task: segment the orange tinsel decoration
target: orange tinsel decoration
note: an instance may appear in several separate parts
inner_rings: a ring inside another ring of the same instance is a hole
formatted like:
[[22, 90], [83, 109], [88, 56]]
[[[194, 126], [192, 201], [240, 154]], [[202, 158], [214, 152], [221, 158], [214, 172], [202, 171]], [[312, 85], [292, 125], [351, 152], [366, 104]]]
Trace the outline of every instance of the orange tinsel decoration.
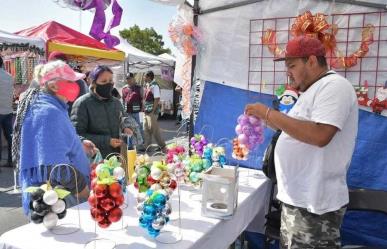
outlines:
[[[292, 36], [296, 37], [301, 35], [310, 36], [318, 39], [323, 43], [327, 53], [331, 55], [330, 65], [334, 68], [347, 68], [355, 66], [357, 63], [358, 58], [366, 56], [369, 50], [369, 45], [373, 43], [374, 26], [369, 24], [364, 27], [362, 31], [362, 40], [359, 49], [349, 56], [345, 57], [342, 52], [337, 50], [336, 38], [335, 37], [337, 33], [337, 26], [334, 24], [331, 25], [327, 23], [325, 15], [320, 13], [313, 15], [310, 11], [306, 11], [305, 13], [297, 17], [291, 27], [290, 31]], [[262, 44], [267, 46], [269, 50], [275, 57], [279, 57], [283, 56], [284, 50], [278, 46], [276, 39], [276, 32], [271, 29], [267, 29], [262, 38]]]

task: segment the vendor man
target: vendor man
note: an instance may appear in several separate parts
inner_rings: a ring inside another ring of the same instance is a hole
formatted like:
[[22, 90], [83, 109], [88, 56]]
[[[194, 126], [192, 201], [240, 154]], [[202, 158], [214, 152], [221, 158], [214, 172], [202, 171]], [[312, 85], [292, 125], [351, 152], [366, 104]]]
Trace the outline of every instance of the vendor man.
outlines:
[[319, 40], [305, 36], [299, 36], [287, 42], [285, 56], [275, 60], [284, 60], [291, 86], [302, 93], [296, 104], [287, 115], [272, 109], [260, 103], [250, 104], [245, 107], [246, 114], [255, 116], [265, 121], [269, 126], [283, 131], [279, 138], [275, 148], [275, 163], [278, 185], [278, 191], [277, 198], [283, 203], [281, 218], [281, 248], [340, 248], [340, 229], [348, 200], [348, 188], [346, 182], [346, 175], [354, 149], [358, 126], [358, 108], [356, 95], [353, 87], [348, 80], [328, 68], [325, 56], [326, 52], [324, 47]]

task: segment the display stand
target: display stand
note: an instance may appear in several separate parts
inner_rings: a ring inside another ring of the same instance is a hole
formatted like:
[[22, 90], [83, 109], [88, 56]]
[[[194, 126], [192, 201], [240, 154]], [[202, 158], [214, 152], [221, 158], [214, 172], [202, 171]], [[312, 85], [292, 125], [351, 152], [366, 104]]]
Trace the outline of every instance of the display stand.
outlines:
[[79, 199], [78, 193], [79, 193], [77, 177], [77, 173], [74, 167], [70, 165], [66, 164], [58, 164], [51, 169], [48, 181], [50, 185], [52, 184], [51, 179], [52, 181], [52, 175], [55, 170], [56, 169], [64, 166], [71, 169], [73, 171], [75, 180], [76, 194], [76, 201], [77, 199], [76, 205], [78, 220], [78, 224], [70, 223], [65, 223], [57, 225], [51, 229], [49, 231], [54, 234], [59, 235], [67, 235], [75, 233], [81, 230], [80, 212], [79, 205], [80, 204]]
[[[124, 214], [121, 218], [121, 227], [116, 227], [115, 228], [114, 223], [108, 228], [106, 228], [106, 230], [111, 231], [120, 231], [126, 229], [128, 225], [125, 221], [124, 223], [124, 216], [125, 218]], [[126, 162], [125, 158], [119, 153], [111, 153], [106, 156], [106, 159], [107, 161], [110, 157], [115, 156], [121, 160], [121, 166], [125, 171], [125, 167], [123, 167], [123, 165], [127, 165]], [[127, 209], [128, 207], [128, 203], [124, 202], [120, 208], [123, 210]], [[126, 189], [126, 187], [124, 187], [122, 191], [126, 191], [127, 200], [129, 200], [129, 193]], [[127, 184], [125, 181], [123, 186], [127, 186]], [[126, 177], [127, 176], [123, 177], [126, 178]]]
[[[172, 179], [173, 177], [176, 182], [177, 186], [178, 202], [178, 217], [177, 221], [178, 223], [178, 227], [177, 231], [168, 229], [168, 223], [166, 226], [166, 230], [165, 227], [155, 239], [158, 242], [164, 244], [175, 244], [182, 240], [183, 236], [182, 234], [181, 215], [181, 201], [180, 184], [178, 180], [174, 175], [170, 174], [170, 175]], [[174, 221], [171, 218], [170, 221]]]

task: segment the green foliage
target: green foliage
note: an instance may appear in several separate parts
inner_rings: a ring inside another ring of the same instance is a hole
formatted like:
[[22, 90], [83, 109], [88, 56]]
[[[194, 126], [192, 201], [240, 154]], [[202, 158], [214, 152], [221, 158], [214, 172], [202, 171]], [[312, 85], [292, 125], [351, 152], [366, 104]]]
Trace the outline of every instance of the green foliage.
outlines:
[[121, 37], [125, 39], [133, 46], [139, 49], [144, 51], [155, 55], [159, 55], [165, 53], [171, 53], [171, 50], [168, 48], [164, 48], [164, 44], [162, 35], [159, 35], [153, 28], [149, 28], [141, 29], [138, 25], [134, 25], [128, 29], [121, 30], [119, 33]]

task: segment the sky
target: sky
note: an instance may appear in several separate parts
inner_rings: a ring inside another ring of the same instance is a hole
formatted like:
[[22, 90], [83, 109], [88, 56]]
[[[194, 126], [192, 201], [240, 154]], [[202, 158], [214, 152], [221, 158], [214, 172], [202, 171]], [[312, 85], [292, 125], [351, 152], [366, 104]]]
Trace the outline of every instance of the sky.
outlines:
[[[57, 4], [58, 0], [1, 0], [0, 17], [0, 30], [7, 31], [12, 33], [20, 30], [39, 25], [45, 22], [52, 20], [56, 21], [78, 31], [88, 35], [94, 15], [94, 13], [87, 11], [79, 11], [68, 8], [64, 8]], [[132, 26], [136, 24], [141, 28], [148, 28], [153, 27], [158, 33], [162, 35], [166, 47], [170, 48], [172, 52], [176, 50], [169, 38], [168, 33], [168, 25], [171, 20], [176, 14], [176, 7], [172, 6], [164, 5], [147, 0], [117, 0], [123, 9], [123, 13], [120, 25], [112, 30], [112, 34], [118, 34], [118, 31]], [[104, 12], [107, 13], [107, 26], [111, 17], [111, 10], [109, 9]]]

